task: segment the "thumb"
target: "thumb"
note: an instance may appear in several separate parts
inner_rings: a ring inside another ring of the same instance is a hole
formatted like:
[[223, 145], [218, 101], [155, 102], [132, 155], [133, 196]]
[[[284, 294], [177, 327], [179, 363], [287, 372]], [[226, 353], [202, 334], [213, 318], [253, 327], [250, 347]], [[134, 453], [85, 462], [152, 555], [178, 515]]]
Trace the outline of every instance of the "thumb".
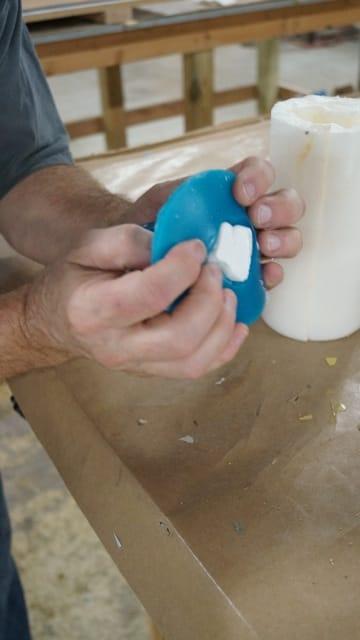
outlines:
[[68, 261], [84, 267], [109, 271], [122, 271], [138, 269], [143, 269], [150, 264], [152, 233], [136, 225], [130, 224], [124, 224], [106, 229], [96, 229], [87, 233], [82, 240], [81, 245], [70, 253], [68, 257]]

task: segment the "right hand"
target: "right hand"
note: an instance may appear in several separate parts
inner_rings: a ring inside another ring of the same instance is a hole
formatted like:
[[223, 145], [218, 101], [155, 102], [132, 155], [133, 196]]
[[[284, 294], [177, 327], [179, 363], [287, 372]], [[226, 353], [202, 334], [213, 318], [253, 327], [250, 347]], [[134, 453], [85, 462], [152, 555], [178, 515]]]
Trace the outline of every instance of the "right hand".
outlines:
[[[69, 355], [93, 358], [105, 367], [136, 373], [175, 378], [197, 378], [225, 364], [233, 358], [248, 335], [247, 326], [236, 323], [236, 297], [232, 291], [222, 289], [222, 272], [214, 265], [203, 265], [206, 257], [205, 248], [200, 241], [185, 242], [172, 249], [165, 258], [155, 265], [149, 266], [152, 234], [135, 225], [126, 224], [88, 233], [79, 247], [71, 252], [65, 259], [45, 269], [30, 287], [25, 309], [25, 328], [28, 339], [40, 349], [56, 349]], [[190, 292], [171, 314], [166, 312], [169, 305], [190, 288]]]

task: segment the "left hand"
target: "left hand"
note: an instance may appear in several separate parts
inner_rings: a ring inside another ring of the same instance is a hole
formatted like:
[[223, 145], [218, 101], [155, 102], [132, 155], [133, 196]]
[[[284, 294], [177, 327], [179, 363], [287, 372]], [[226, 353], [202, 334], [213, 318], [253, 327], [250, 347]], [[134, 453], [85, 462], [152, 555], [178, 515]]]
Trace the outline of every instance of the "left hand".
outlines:
[[[265, 160], [254, 157], [250, 157], [230, 168], [237, 176], [234, 188], [234, 196], [241, 205], [248, 207], [250, 217], [258, 232], [258, 240], [262, 254], [265, 259], [290, 258], [296, 256], [302, 248], [302, 238], [299, 230], [293, 227], [302, 217], [305, 211], [305, 205], [301, 197], [292, 189], [286, 189], [272, 193], [268, 193], [274, 181], [275, 173], [271, 164]], [[154, 221], [159, 209], [166, 201], [174, 189], [183, 181], [176, 180], [162, 183], [154, 186], [139, 198], [134, 204], [130, 205], [125, 215], [125, 222], [140, 224]], [[278, 285], [283, 280], [283, 268], [277, 263], [272, 261], [263, 265], [263, 276], [266, 287], [270, 289]]]

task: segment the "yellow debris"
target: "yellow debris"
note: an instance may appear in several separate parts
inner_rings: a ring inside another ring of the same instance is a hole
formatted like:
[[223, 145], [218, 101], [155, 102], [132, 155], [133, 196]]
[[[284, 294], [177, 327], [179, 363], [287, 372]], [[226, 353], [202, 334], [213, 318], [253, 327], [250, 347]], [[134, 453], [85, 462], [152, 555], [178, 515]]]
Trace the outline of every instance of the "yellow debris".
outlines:
[[337, 401], [331, 401], [330, 403], [332, 414], [336, 422], [337, 415], [342, 412], [345, 412], [347, 408], [345, 404]]
[[325, 360], [329, 367], [332, 367], [336, 365], [337, 361], [337, 357], [329, 356], [330, 357], [326, 357]]
[[307, 414], [305, 415], [299, 416], [299, 421], [302, 422], [311, 421], [313, 419], [313, 415], [311, 414]]

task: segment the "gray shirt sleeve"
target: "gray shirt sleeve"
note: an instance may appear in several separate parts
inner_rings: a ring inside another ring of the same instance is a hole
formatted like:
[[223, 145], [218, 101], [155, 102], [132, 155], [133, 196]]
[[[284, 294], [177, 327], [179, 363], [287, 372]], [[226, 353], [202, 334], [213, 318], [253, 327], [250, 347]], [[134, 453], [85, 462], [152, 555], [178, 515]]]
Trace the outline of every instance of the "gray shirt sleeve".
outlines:
[[71, 164], [72, 160], [68, 145], [68, 139], [30, 39], [27, 29], [22, 21], [20, 0], [0, 0], [0, 199], [22, 179], [37, 170], [52, 165]]

